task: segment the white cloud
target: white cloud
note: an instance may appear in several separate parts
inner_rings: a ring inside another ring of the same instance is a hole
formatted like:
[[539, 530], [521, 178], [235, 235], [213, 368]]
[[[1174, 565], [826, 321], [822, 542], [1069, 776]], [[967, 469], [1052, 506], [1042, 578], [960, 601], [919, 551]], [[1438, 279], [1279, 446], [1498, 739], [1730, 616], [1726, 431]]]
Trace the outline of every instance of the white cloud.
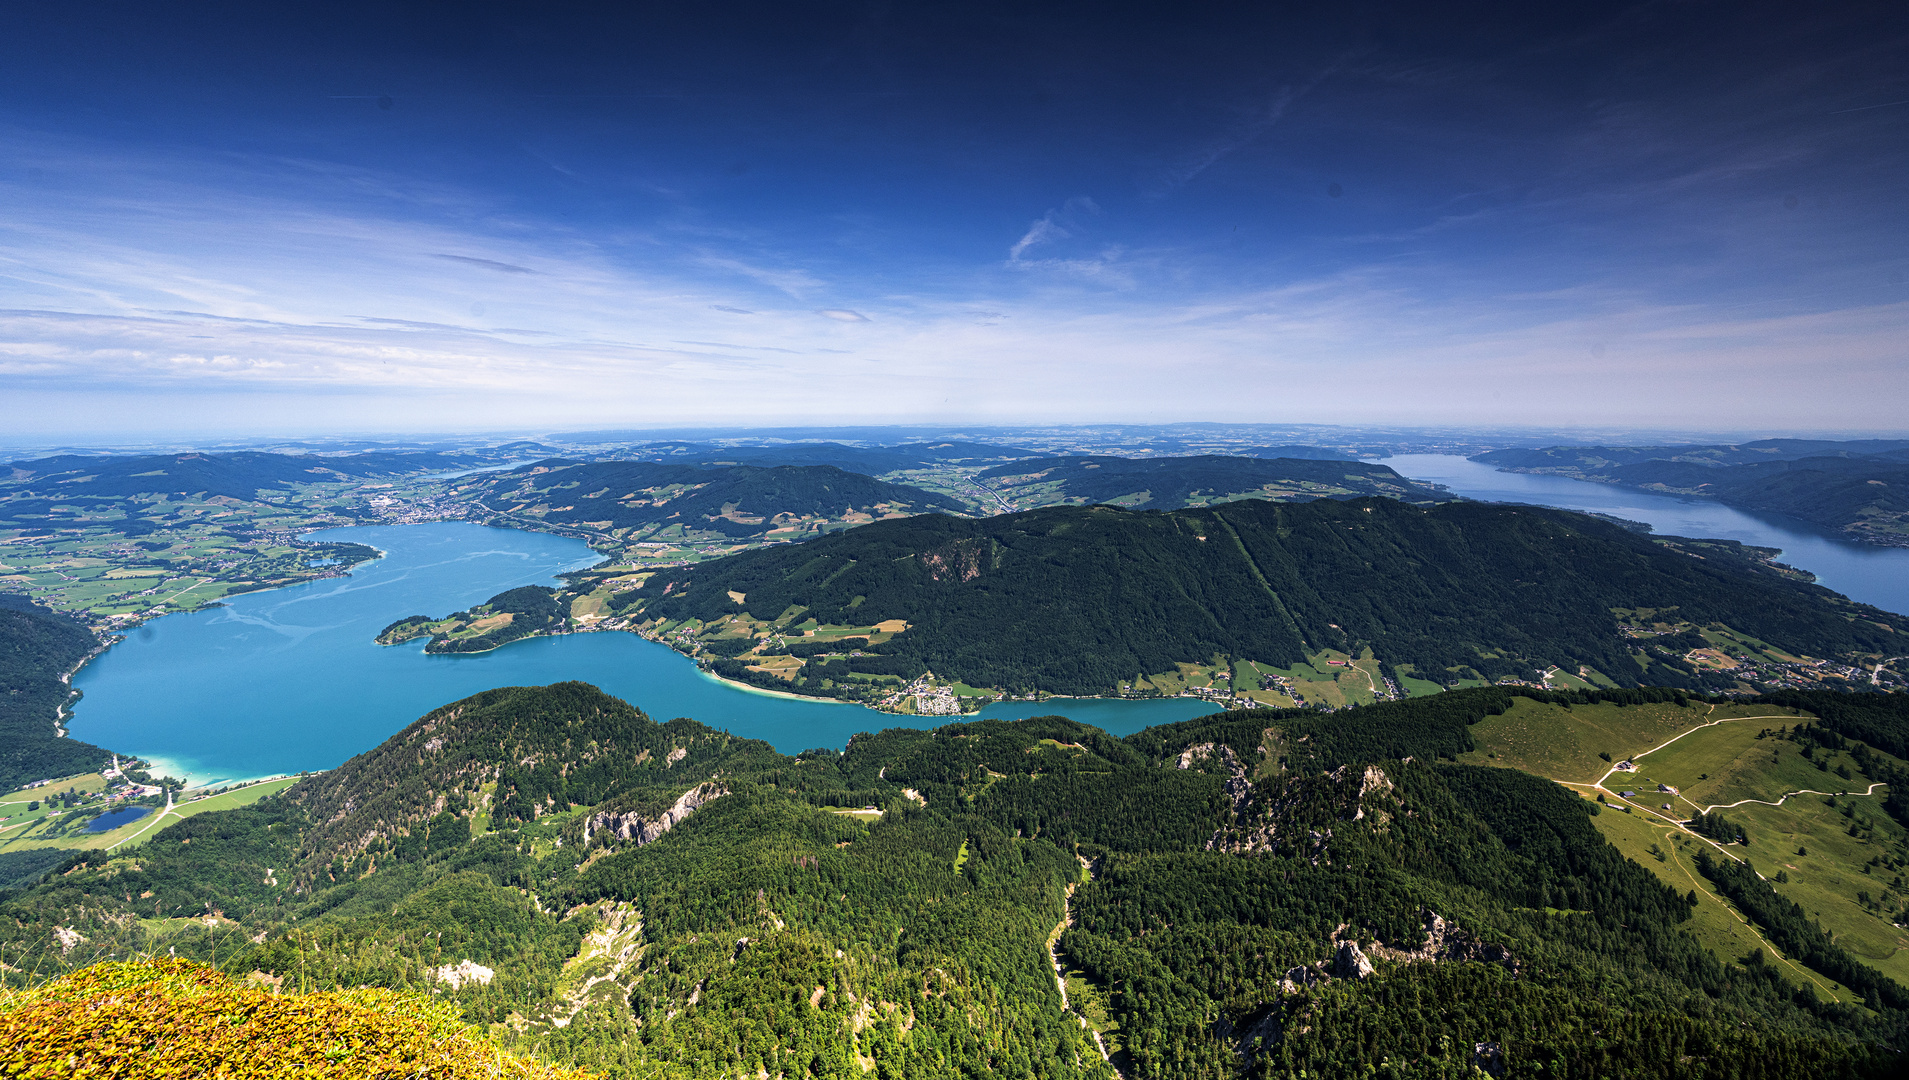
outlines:
[[1047, 215], [1033, 222], [1025, 234], [1009, 249], [1009, 262], [1019, 262], [1027, 250], [1037, 245], [1060, 239], [1064, 239], [1073, 235], [1054, 222], [1054, 212], [1050, 211]]
[[866, 322], [870, 321], [866, 316], [856, 311], [845, 309], [818, 309], [815, 313], [830, 319], [843, 322], [854, 323]]

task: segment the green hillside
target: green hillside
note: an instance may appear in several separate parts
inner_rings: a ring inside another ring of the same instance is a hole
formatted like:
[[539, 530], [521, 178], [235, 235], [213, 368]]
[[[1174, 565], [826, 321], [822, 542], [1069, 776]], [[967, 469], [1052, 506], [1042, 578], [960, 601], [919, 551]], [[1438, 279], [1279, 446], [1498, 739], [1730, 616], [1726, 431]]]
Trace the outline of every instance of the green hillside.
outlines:
[[109, 751], [59, 735], [59, 715], [73, 693], [63, 678], [98, 646], [94, 635], [82, 624], [17, 595], [0, 593], [0, 791], [10, 790], [26, 783], [98, 770], [110, 761]]
[[1132, 509], [1173, 509], [1214, 504], [1250, 497], [1285, 501], [1379, 495], [1425, 504], [1449, 498], [1431, 485], [1407, 479], [1387, 466], [1355, 461], [1205, 455], [1185, 457], [1145, 458], [1086, 455], [1027, 459], [995, 467], [976, 474], [1022, 510], [1051, 505], [1115, 504]]
[[[1114, 693], [1125, 680], [1228, 657], [1288, 669], [1321, 654], [1376, 657], [1386, 677], [1442, 684], [1509, 679], [1538, 683], [1559, 671], [1576, 684], [1751, 688], [1859, 676], [1862, 657], [1909, 653], [1900, 618], [1850, 601], [1766, 563], [1759, 552], [1727, 542], [1643, 537], [1584, 515], [1536, 508], [1464, 503], [1420, 507], [1388, 498], [1280, 504], [1254, 500], [1160, 514], [1110, 508], [1053, 508], [975, 521], [932, 515], [877, 523], [799, 546], [745, 553], [696, 567], [660, 570], [617, 601], [661, 634], [690, 633], [741, 669], [806, 628], [888, 626], [902, 632], [869, 644], [861, 667], [908, 678], [925, 669], [972, 686], [1082, 694]], [[1839, 669], [1802, 662], [1807, 657], [1840, 661]]]
[[455, 497], [533, 524], [580, 525], [621, 540], [680, 539], [705, 536], [717, 539], [804, 539], [822, 529], [935, 510], [963, 512], [963, 503], [949, 497], [825, 465], [729, 466], [628, 461], [584, 463], [553, 459], [503, 473], [476, 475], [456, 485]]
[[[365, 756], [250, 807], [194, 817], [121, 854], [81, 853], [45, 883], [0, 899], [0, 946], [15, 984], [138, 950], [177, 954], [294, 993], [364, 986], [432, 995], [518, 1053], [615, 1077], [777, 1076], [1280, 1077], [1355, 1075], [1565, 1077], [1743, 1076], [1816, 1078], [1890, 1075], [1909, 1019], [1904, 986], [1834, 938], [1794, 922], [1765, 883], [1715, 866], [1692, 888], [1610, 844], [1604, 822], [1637, 819], [1520, 770], [1454, 763], [1484, 745], [1474, 734], [1512, 715], [1595, 713], [1605, 728], [1671, 723], [1718, 707], [1668, 690], [1565, 695], [1491, 687], [1322, 715], [1304, 710], [1234, 712], [1118, 738], [1059, 717], [858, 735], [846, 750], [789, 757], [683, 719], [659, 725], [629, 705], [578, 684], [493, 690], [434, 711]], [[1909, 735], [1909, 711], [1881, 697], [1820, 726]], [[1749, 920], [1742, 952], [1716, 951], [1706, 914], [1724, 894]]]

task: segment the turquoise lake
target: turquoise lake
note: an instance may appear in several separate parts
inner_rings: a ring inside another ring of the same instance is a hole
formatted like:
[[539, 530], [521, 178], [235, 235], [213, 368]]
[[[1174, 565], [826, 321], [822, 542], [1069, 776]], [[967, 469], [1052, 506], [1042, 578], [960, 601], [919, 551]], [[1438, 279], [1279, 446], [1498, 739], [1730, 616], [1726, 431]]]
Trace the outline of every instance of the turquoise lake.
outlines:
[[[410, 614], [445, 615], [522, 584], [558, 584], [554, 575], [599, 561], [582, 541], [460, 523], [327, 529], [311, 539], [361, 542], [387, 553], [342, 577], [230, 598], [226, 607], [153, 619], [82, 669], [73, 682], [83, 694], [69, 728], [74, 737], [153, 761], [169, 774], [203, 784], [332, 767], [378, 743], [437, 706], [492, 687], [583, 680], [632, 703], [659, 721], [683, 715], [739, 735], [766, 740], [784, 752], [845, 745], [852, 734], [899, 726], [934, 726], [950, 718], [892, 716], [856, 705], [791, 699], [748, 691], [713, 679], [675, 651], [627, 633], [605, 632], [526, 640], [477, 656], [424, 655], [422, 641], [392, 648], [374, 644], [377, 632]], [[1002, 703], [980, 715], [1007, 718], [1060, 713], [1118, 734], [1210, 713], [1213, 707], [1192, 699], [1145, 701], [1066, 699], [1040, 703]]]

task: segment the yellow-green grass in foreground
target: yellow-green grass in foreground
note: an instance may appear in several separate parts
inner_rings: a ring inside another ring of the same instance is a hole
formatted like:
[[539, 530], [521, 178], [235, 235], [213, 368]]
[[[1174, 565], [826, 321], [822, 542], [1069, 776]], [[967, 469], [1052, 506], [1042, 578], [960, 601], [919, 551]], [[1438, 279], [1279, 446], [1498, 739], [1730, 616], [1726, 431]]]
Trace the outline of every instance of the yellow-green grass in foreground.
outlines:
[[[1468, 763], [1510, 766], [1570, 784], [1594, 785], [1615, 763], [1646, 752], [1682, 733], [1714, 720], [1750, 715], [1766, 715], [1789, 711], [1736, 705], [1707, 706], [1696, 704], [1680, 707], [1672, 703], [1621, 706], [1613, 704], [1564, 706], [1517, 697], [1505, 714], [1481, 720], [1470, 728], [1478, 750], [1460, 757]], [[1605, 784], [1631, 788], [1642, 781], [1620, 773]], [[1780, 719], [1766, 721], [1775, 727], [1792, 720]], [[1608, 752], [1609, 762], [1598, 756]]]
[[[1800, 791], [1834, 792], [1866, 790], [1873, 780], [1857, 772], [1848, 753], [1815, 752], [1813, 761], [1802, 756], [1798, 744], [1782, 738], [1757, 737], [1766, 728], [1773, 732], [1798, 721], [1789, 715], [1769, 716], [1770, 710], [1759, 710], [1763, 715], [1695, 730], [1662, 748], [1637, 759], [1638, 771], [1624, 786], [1648, 785], [1637, 790], [1652, 790], [1661, 783], [1680, 789], [1681, 805], [1692, 812], [1749, 800], [1776, 802], [1788, 793]], [[1844, 779], [1834, 771], [1840, 765], [1851, 769], [1851, 779]], [[1819, 770], [1814, 761], [1822, 761], [1829, 769]], [[1617, 785], [1619, 778], [1614, 776], [1605, 786]], [[1876, 757], [1894, 761], [1879, 752]]]
[[1754, 949], [1763, 948], [1767, 956], [1781, 959], [1779, 965], [1793, 983], [1810, 983], [1821, 997], [1852, 1001], [1856, 998], [1846, 990], [1838, 990], [1830, 979], [1806, 968], [1773, 947], [1729, 902], [1716, 895], [1710, 882], [1697, 871], [1693, 862], [1700, 851], [1709, 851], [1716, 858], [1714, 849], [1662, 820], [1639, 812], [1628, 814], [1608, 808], [1591, 820], [1602, 835], [1627, 857], [1641, 865], [1681, 895], [1695, 891], [1700, 901], [1684, 925], [1704, 947], [1726, 963], [1737, 961]]

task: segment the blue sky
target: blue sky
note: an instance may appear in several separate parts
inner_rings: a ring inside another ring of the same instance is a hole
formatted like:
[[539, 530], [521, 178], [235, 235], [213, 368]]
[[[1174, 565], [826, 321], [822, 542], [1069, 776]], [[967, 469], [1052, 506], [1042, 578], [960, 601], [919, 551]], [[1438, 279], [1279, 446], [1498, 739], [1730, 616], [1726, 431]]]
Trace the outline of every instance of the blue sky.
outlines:
[[1613, 5], [617, 4], [46, 5], [12, 12], [0, 51], [0, 379], [15, 434], [255, 433], [829, 422], [1261, 421], [1663, 426], [1683, 429], [1898, 430], [1909, 427], [1909, 17], [1899, 5], [1683, 3]]

